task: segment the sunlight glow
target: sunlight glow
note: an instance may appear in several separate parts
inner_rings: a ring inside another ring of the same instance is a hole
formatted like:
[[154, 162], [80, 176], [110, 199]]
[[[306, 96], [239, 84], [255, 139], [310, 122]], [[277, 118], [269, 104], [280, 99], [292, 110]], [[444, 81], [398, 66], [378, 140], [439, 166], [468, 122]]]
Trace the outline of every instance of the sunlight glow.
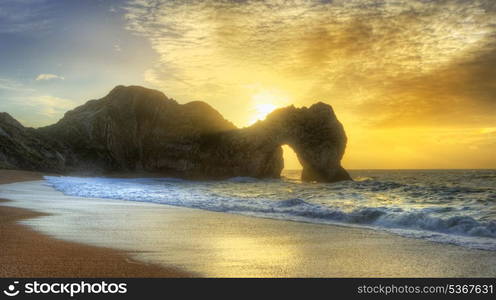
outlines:
[[487, 134], [496, 133], [496, 127], [492, 127], [494, 128], [485, 128], [481, 129], [481, 133], [483, 134]]
[[298, 159], [297, 155], [293, 149], [288, 145], [283, 145], [282, 148], [283, 149], [284, 167], [285, 170], [302, 170], [303, 168], [301, 164]]
[[288, 104], [289, 102], [288, 98], [278, 91], [272, 91], [264, 90], [255, 94], [251, 97], [253, 105], [252, 113], [253, 115], [248, 125], [250, 125], [260, 120], [264, 120], [266, 116], [276, 109], [284, 106]]
[[278, 108], [276, 105], [268, 103], [263, 103], [265, 104], [257, 104], [255, 107], [256, 115], [255, 119], [252, 123], [256, 122], [258, 120], [262, 120], [270, 113], [277, 108]]

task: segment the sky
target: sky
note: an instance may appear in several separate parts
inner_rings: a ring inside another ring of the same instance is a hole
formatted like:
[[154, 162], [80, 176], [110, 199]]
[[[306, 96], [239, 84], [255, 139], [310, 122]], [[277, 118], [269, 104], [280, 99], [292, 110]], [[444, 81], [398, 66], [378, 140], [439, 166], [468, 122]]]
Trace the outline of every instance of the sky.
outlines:
[[[180, 103], [198, 100], [206, 101], [239, 127], [248, 126], [276, 108], [294, 104], [299, 107], [321, 101], [332, 105], [348, 136], [348, 145], [342, 165], [348, 169], [447, 168], [496, 168], [496, 0], [383, 0], [379, 1], [351, 0], [316, 1], [190, 0], [179, 1], [151, 0], [108, 1], [2, 0], [0, 6], [0, 111], [7, 111], [26, 126], [38, 127], [56, 122], [66, 111], [93, 99], [101, 98], [117, 85], [141, 85], [160, 90]], [[288, 168], [298, 168], [299, 164], [292, 150], [285, 146], [285, 163]]]

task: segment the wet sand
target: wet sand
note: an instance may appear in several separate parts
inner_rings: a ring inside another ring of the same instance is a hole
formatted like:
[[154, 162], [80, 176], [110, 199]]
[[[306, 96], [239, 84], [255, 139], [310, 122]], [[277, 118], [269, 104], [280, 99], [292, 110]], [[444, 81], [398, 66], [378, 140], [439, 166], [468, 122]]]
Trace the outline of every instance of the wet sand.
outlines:
[[[0, 277], [187, 277], [193, 275], [173, 268], [168, 268], [136, 261], [129, 257], [129, 253], [108, 248], [90, 246], [77, 243], [60, 240], [37, 232], [25, 225], [18, 224], [20, 220], [33, 219], [49, 215], [20, 208], [5, 206], [8, 202], [0, 198]], [[0, 170], [0, 184], [42, 179], [42, 174], [35, 172]]]
[[[69, 197], [44, 185], [42, 180], [0, 186], [0, 196], [15, 200], [7, 205], [33, 209], [50, 215], [31, 219], [25, 219], [22, 223], [56, 239], [74, 242], [81, 248], [81, 243], [100, 247], [120, 249], [136, 261], [180, 269], [197, 276], [216, 277], [492, 277], [496, 276], [496, 252], [473, 250], [461, 247], [402, 237], [383, 232], [364, 229], [256, 218], [230, 214], [148, 203], [92, 198]], [[94, 264], [108, 265], [104, 260]]]

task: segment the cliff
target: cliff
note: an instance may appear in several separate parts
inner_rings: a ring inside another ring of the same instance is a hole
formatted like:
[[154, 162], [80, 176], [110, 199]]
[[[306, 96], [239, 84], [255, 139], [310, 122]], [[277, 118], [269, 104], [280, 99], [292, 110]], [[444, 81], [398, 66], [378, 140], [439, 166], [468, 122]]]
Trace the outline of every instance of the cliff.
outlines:
[[57, 142], [42, 135], [36, 130], [32, 128], [26, 128], [7, 113], [0, 113], [0, 168], [9, 169], [14, 169], [37, 170], [43, 171], [60, 170], [64, 168], [65, 163], [64, 158], [58, 150], [64, 147]]
[[181, 105], [158, 91], [136, 86], [118, 86], [103, 98], [91, 101], [66, 113], [60, 121], [53, 125], [37, 129], [26, 128], [7, 114], [0, 114], [0, 167], [47, 171], [104, 173], [115, 172], [147, 172], [186, 178], [218, 179], [239, 176], [247, 176], [261, 178], [278, 178], [284, 166], [281, 145], [288, 144], [295, 150], [303, 168], [302, 180], [329, 182], [350, 179], [347, 173], [340, 164], [346, 145], [346, 137], [343, 127], [328, 104], [316, 103], [308, 108], [285, 107], [272, 112], [266, 119], [246, 128], [238, 129], [208, 104], [198, 101]]

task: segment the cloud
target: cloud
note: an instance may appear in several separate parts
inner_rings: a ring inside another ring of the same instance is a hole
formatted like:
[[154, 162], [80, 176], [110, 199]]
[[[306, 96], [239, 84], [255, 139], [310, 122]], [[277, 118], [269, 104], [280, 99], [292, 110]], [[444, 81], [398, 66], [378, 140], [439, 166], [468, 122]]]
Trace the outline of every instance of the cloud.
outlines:
[[156, 67], [148, 71], [146, 78], [153, 84], [176, 96], [188, 99], [201, 97], [227, 109], [234, 100], [233, 113], [250, 100], [247, 86], [258, 85], [283, 91], [304, 105], [319, 99], [327, 101], [370, 126], [394, 127], [432, 125], [443, 126], [496, 123], [492, 117], [496, 112], [494, 94], [496, 4], [490, 0], [462, 1], [453, 0], [433, 1], [390, 0], [376, 1], [354, 0], [336, 0], [331, 2], [299, 0], [289, 1], [158, 1], [134, 0], [125, 5], [127, 29], [149, 39], [152, 47], [161, 57]]
[[491, 49], [474, 57], [467, 57], [440, 68], [433, 72], [398, 78], [387, 83], [376, 99], [371, 100], [355, 107], [355, 113], [362, 115], [371, 114], [371, 124], [381, 127], [402, 126], [439, 126], [446, 125], [458, 127], [463, 126], [496, 126], [496, 53]]
[[43, 126], [55, 122], [63, 116], [65, 112], [75, 107], [79, 103], [72, 100], [51, 95], [49, 93], [38, 91], [29, 87], [22, 83], [12, 79], [4, 78], [0, 78], [0, 111], [8, 112], [19, 120], [23, 121], [23, 124], [29, 126]]
[[49, 3], [45, 0], [2, 0], [0, 4], [0, 34], [4, 33], [11, 34], [17, 34], [25, 32], [44, 30], [50, 28], [53, 24], [50, 16], [53, 3]]
[[16, 92], [20, 93], [21, 92], [33, 92], [34, 90], [25, 86], [22, 84], [16, 81], [10, 79], [4, 78], [0, 78], [0, 91], [2, 90], [5, 92]]
[[39, 96], [31, 96], [26, 100], [25, 104], [35, 107], [37, 111], [41, 114], [52, 119], [60, 117], [67, 111], [75, 107], [76, 103], [74, 101], [49, 95], [43, 95]]
[[21, 93], [17, 92], [2, 98], [1, 105], [2, 103], [1, 111], [6, 111], [13, 115], [17, 119], [22, 121], [23, 125], [36, 127], [54, 123], [62, 117], [66, 111], [72, 109], [78, 105], [78, 102], [69, 99], [57, 97], [47, 94], [32, 91]]
[[62, 80], [66, 79], [63, 77], [58, 75], [46, 73], [43, 73], [38, 75], [35, 80], [38, 81], [44, 81], [56, 79]]

